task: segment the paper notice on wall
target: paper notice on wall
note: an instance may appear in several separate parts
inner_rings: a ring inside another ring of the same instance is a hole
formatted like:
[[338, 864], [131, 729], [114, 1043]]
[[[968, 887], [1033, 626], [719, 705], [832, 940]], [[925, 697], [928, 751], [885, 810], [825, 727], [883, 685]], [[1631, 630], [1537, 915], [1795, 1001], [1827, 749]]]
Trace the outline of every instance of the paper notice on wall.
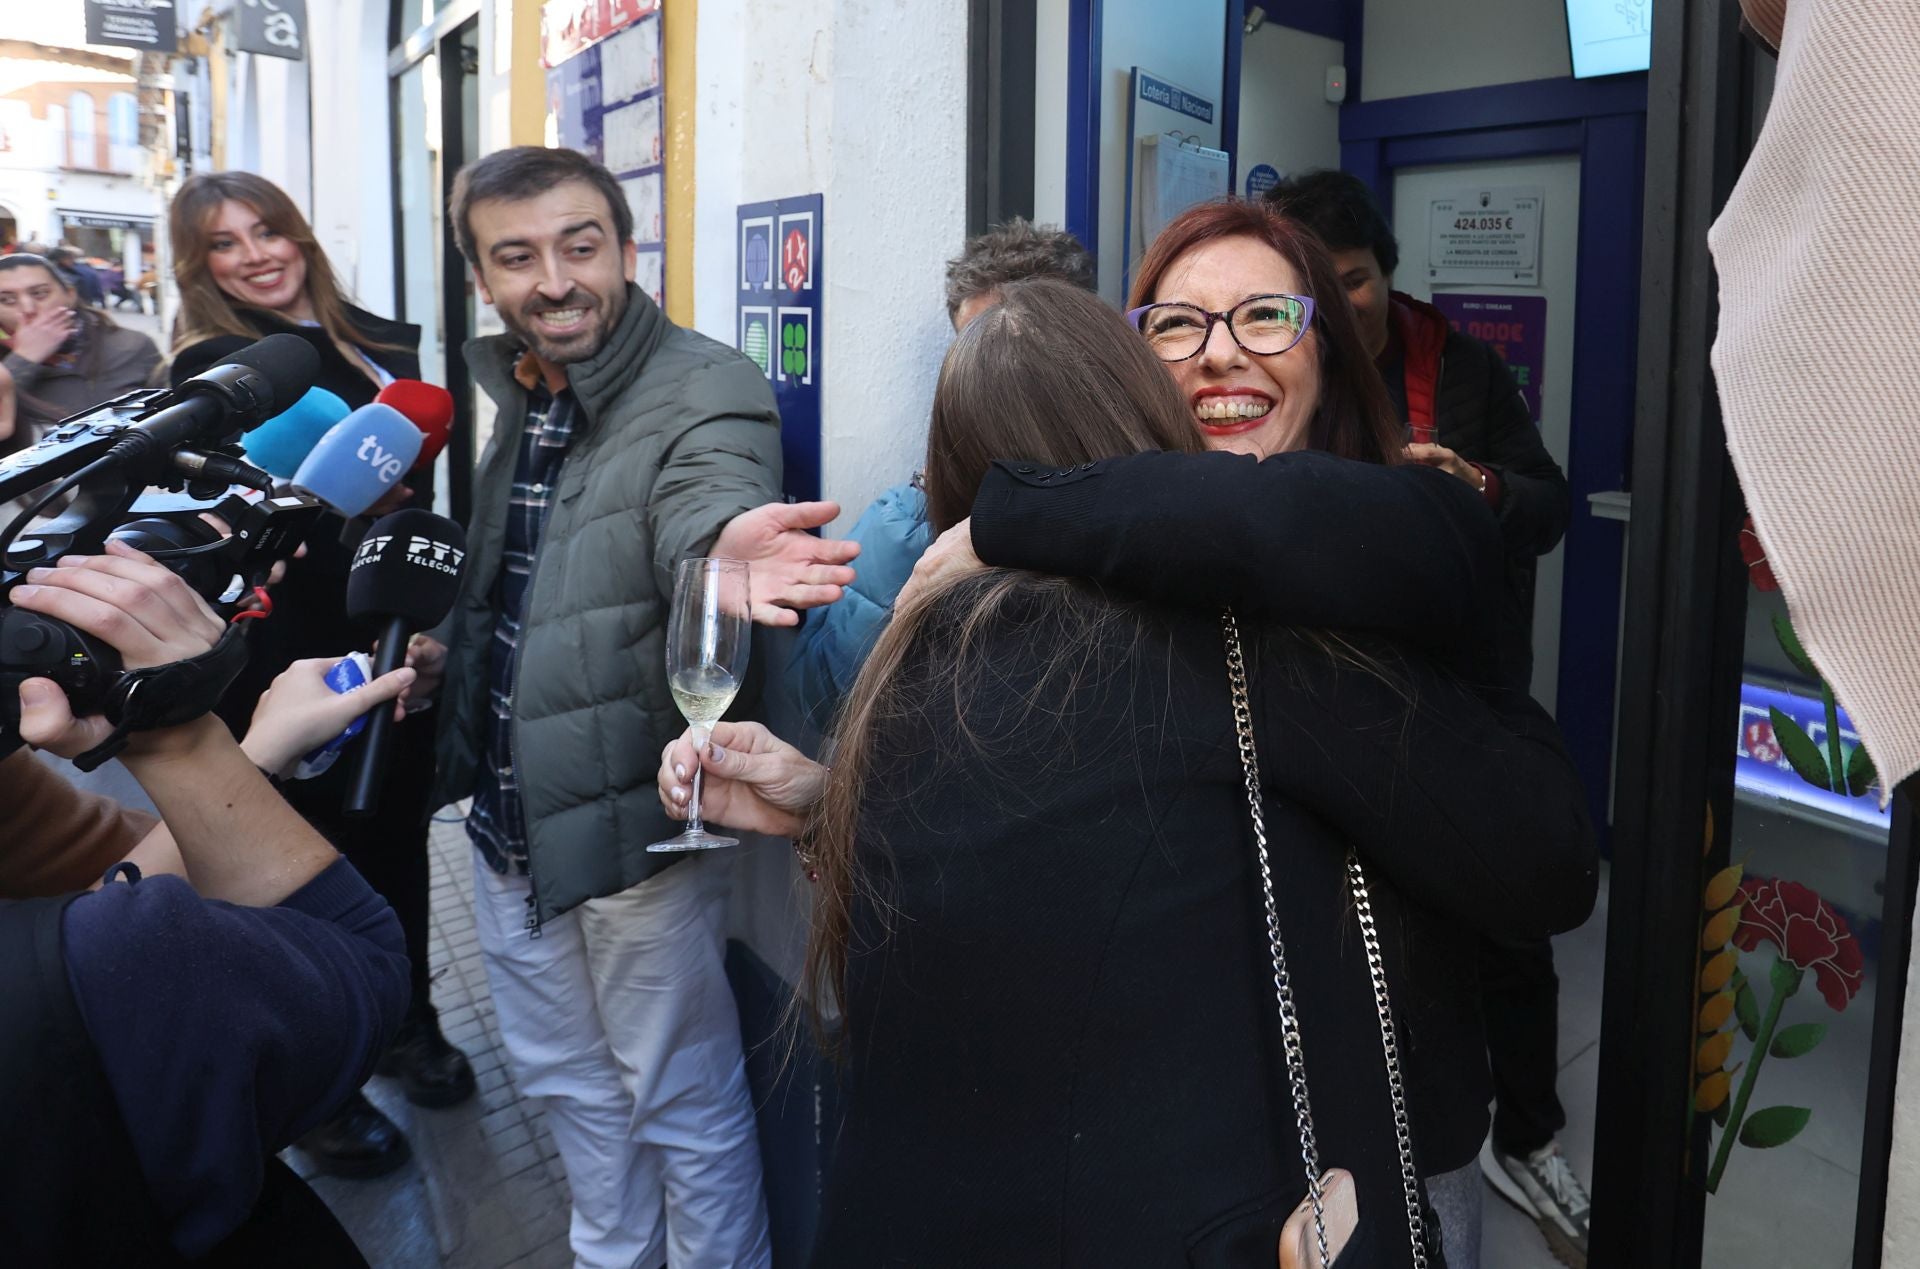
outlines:
[[1428, 282], [1432, 284], [1479, 283], [1527, 286], [1539, 285], [1543, 191], [1540, 187], [1493, 187], [1465, 191], [1430, 201]]
[[552, 143], [584, 153], [608, 167], [618, 180], [633, 213], [638, 254], [636, 283], [658, 303], [664, 303], [664, 173], [663, 90], [661, 80], [661, 31], [657, 0], [556, 0], [543, 10], [550, 35], [557, 20], [574, 33], [586, 32], [592, 38], [547, 72], [548, 126]]
[[1547, 297], [1539, 295], [1503, 295], [1438, 292], [1434, 294], [1432, 304], [1446, 316], [1453, 329], [1491, 346], [1504, 361], [1537, 426], [1541, 422], [1543, 373], [1546, 357]]
[[620, 184], [634, 216], [634, 237], [638, 244], [657, 244], [663, 241], [664, 231], [663, 193], [660, 173], [656, 171], [636, 177], [621, 180]]

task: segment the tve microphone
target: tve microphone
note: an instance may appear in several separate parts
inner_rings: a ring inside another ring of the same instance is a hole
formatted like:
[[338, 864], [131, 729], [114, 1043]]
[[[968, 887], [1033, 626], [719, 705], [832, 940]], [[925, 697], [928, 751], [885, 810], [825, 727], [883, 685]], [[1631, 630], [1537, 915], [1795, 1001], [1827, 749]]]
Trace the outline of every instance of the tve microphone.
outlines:
[[291, 480], [304, 460], [327, 431], [349, 416], [349, 408], [340, 397], [323, 388], [314, 387], [292, 405], [247, 434], [242, 443], [249, 460], [281, 480]]
[[237, 431], [250, 429], [302, 397], [312, 386], [320, 371], [319, 354], [299, 336], [285, 332], [271, 335], [234, 353], [230, 358], [189, 379], [165, 399], [167, 403], [126, 430], [101, 461], [134, 470], [151, 469], [155, 455], [166, 463], [174, 450], [200, 443], [217, 442]]
[[423, 439], [417, 429], [390, 406], [376, 403], [361, 407], [323, 434], [294, 474], [293, 484], [312, 493], [348, 519], [361, 515], [400, 481], [417, 456]]
[[453, 396], [444, 388], [417, 380], [399, 379], [384, 387], [374, 398], [377, 403], [390, 405], [416, 426], [423, 438], [421, 450], [411, 470], [420, 471], [431, 466], [445, 447], [452, 427], [454, 404]]
[[[423, 510], [403, 509], [376, 520], [357, 550], [347, 579], [346, 610], [351, 619], [379, 621], [381, 628], [371, 674], [376, 678], [402, 666], [411, 634], [438, 625], [451, 609], [457, 594], [466, 545], [465, 533], [455, 522]], [[344, 808], [348, 816], [370, 816], [377, 802], [377, 784], [384, 770], [392, 725], [392, 706], [388, 702], [372, 709]]]

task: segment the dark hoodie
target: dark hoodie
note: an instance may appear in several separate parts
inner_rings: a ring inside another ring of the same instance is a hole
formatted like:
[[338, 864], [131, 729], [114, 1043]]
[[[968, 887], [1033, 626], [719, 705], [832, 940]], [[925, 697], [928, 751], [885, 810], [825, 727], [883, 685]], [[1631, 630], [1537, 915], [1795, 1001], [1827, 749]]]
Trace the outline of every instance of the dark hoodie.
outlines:
[[1570, 514], [1570, 495], [1564, 474], [1546, 449], [1525, 402], [1506, 365], [1488, 344], [1454, 330], [1439, 309], [1396, 291], [1391, 298], [1390, 340], [1379, 366], [1412, 439], [1448, 447], [1487, 473], [1487, 498], [1496, 514], [1508, 552], [1506, 592], [1498, 626], [1498, 658], [1504, 681], [1524, 690], [1531, 678], [1533, 598], [1538, 557], [1554, 549], [1565, 532]]

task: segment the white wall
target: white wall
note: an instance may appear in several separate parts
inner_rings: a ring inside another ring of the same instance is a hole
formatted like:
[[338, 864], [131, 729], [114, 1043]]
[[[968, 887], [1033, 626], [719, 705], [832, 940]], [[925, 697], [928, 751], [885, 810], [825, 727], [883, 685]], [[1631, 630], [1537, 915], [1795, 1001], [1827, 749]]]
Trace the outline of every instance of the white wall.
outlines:
[[312, 116], [312, 151], [315, 170], [323, 175], [314, 182], [309, 211], [316, 235], [349, 292], [376, 313], [396, 313], [391, 168], [390, 82], [386, 72], [388, 0], [336, 0], [332, 3], [309, 5], [311, 74], [319, 100]]
[[[315, 165], [309, 130], [310, 113], [308, 63], [238, 51], [236, 6], [227, 3], [216, 10], [225, 28], [227, 82], [225, 168], [253, 172], [279, 185], [304, 210], [311, 211]], [[310, 16], [308, 57], [312, 57], [312, 20]], [[312, 6], [324, 16], [331, 6]]]
[[1066, 124], [1069, 93], [1068, 6], [1062, 2], [1038, 4], [1035, 27], [1034, 186], [1034, 222], [1041, 224], [1064, 225], [1066, 215]]
[[1098, 248], [1100, 293], [1114, 304], [1122, 300], [1129, 137], [1128, 108], [1131, 68], [1136, 66], [1215, 103], [1215, 126], [1222, 96], [1226, 0], [1106, 0], [1102, 35], [1100, 185]]
[[944, 265], [965, 238], [966, 122], [966, 13], [964, 5], [927, 5], [904, 0], [706, 0], [699, 9], [696, 145], [695, 325], [731, 346], [736, 339], [736, 207], [741, 203], [823, 192], [823, 491], [843, 506], [842, 531], [883, 488], [906, 479], [920, 465], [934, 379], [951, 335], [943, 301]]
[[1557, 0], [1366, 0], [1361, 96], [1368, 100], [1465, 89], [1571, 75], [1571, 58], [1563, 5]]
[[1342, 42], [1269, 23], [1244, 38], [1238, 140], [1236, 153], [1237, 193], [1244, 193], [1246, 173], [1254, 166], [1265, 162], [1285, 176], [1340, 165], [1339, 106], [1325, 99], [1326, 68], [1345, 62]]
[[[741, 203], [823, 193], [822, 492], [844, 508], [829, 533], [844, 533], [875, 495], [916, 471], [924, 456], [927, 418], [938, 367], [952, 336], [944, 306], [944, 263], [965, 240], [966, 6], [907, 0], [703, 0], [699, 9], [695, 143], [695, 326], [732, 347], [737, 321], [737, 208]], [[729, 929], [788, 979], [797, 977], [807, 895], [784, 842], [757, 842], [737, 852]], [[775, 682], [792, 649], [784, 632], [763, 632], [755, 647]], [[777, 690], [768, 692], [766, 720], [781, 734], [804, 740], [801, 723]]]

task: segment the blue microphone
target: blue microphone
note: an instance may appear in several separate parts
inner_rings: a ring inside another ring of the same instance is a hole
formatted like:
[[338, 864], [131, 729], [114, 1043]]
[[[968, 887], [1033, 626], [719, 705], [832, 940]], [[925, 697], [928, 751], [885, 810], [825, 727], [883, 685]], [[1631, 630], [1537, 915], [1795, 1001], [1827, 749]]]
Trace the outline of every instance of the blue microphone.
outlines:
[[243, 445], [249, 461], [281, 480], [290, 480], [314, 446], [327, 431], [349, 416], [349, 409], [342, 399], [324, 388], [314, 387], [287, 409], [245, 435]]
[[420, 452], [423, 439], [418, 429], [393, 407], [376, 403], [361, 407], [328, 430], [313, 447], [292, 478], [295, 485], [303, 488], [349, 519], [360, 516], [403, 479]]

